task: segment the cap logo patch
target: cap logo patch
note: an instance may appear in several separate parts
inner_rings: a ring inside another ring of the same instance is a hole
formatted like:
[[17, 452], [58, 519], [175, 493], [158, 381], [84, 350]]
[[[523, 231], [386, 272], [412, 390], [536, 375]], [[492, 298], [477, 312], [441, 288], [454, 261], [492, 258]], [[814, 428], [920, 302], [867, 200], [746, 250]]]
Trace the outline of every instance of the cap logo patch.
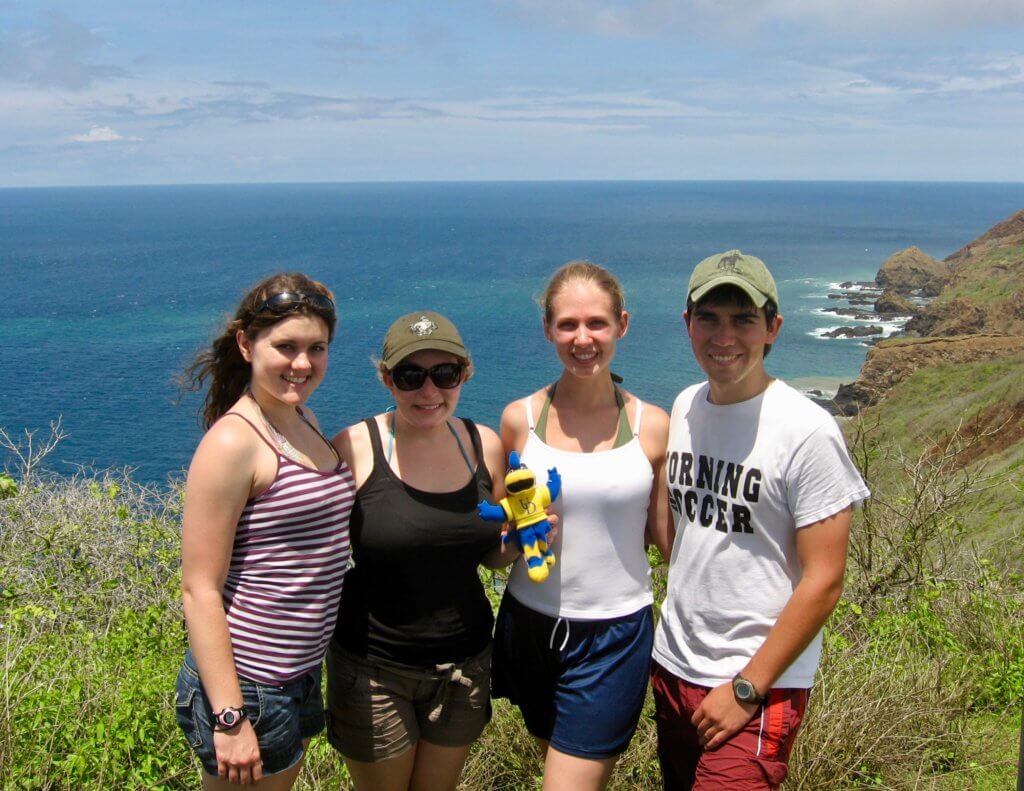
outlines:
[[438, 328], [436, 323], [426, 316], [421, 316], [418, 321], [409, 325], [409, 330], [414, 334], [420, 337], [428, 336]]
[[742, 260], [742, 256], [737, 253], [731, 253], [720, 260], [717, 265], [717, 269], [733, 272], [737, 270], [738, 266]]

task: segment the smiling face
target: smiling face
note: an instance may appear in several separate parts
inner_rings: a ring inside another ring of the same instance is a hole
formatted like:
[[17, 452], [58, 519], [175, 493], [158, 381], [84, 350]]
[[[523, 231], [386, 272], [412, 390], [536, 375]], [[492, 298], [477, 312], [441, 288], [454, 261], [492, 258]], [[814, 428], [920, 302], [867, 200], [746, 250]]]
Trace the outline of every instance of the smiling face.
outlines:
[[240, 331], [237, 336], [238, 345], [244, 359], [252, 365], [250, 387], [255, 395], [263, 395], [290, 405], [300, 405], [306, 401], [323, 379], [328, 367], [329, 332], [326, 323], [316, 315], [296, 315], [284, 319], [259, 332], [254, 338], [249, 339]]
[[716, 404], [738, 403], [754, 397], [766, 389], [771, 380], [764, 367], [765, 345], [775, 343], [782, 324], [782, 316], [777, 316], [768, 322], [763, 308], [728, 302], [717, 304], [701, 302], [691, 308], [684, 316], [695, 358], [708, 377], [711, 392], [710, 401]]
[[[407, 424], [420, 429], [427, 430], [443, 425], [450, 417], [454, 416], [461, 391], [462, 382], [455, 387], [449, 389], [437, 387], [429, 376], [425, 377], [423, 384], [420, 388], [410, 391], [400, 390], [395, 386], [389, 373], [385, 369], [382, 373], [382, 380], [394, 399], [398, 416]], [[427, 369], [443, 363], [458, 363], [463, 362], [460, 358], [453, 354], [436, 350], [422, 350], [402, 359], [399, 364], [412, 364]]]
[[586, 280], [573, 280], [564, 284], [551, 300], [550, 318], [545, 320], [545, 335], [553, 343], [566, 371], [577, 377], [592, 377], [609, 370], [615, 352], [617, 340], [625, 335], [628, 327], [628, 313], [623, 311], [617, 316], [613, 310], [611, 295], [594, 282]]

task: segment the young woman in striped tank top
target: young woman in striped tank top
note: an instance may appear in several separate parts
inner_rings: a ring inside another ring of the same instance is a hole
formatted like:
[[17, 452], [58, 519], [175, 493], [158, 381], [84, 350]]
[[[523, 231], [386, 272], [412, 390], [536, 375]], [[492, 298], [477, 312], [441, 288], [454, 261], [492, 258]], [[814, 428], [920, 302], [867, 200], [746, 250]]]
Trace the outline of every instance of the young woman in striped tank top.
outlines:
[[507, 697], [520, 708], [527, 728], [545, 751], [544, 789], [603, 789], [619, 755], [626, 749], [635, 731], [645, 696], [653, 637], [652, 598], [644, 536], [667, 553], [668, 508], [663, 469], [668, 427], [667, 413], [618, 387], [610, 368], [618, 340], [626, 334], [629, 322], [620, 285], [610, 272], [592, 263], [579, 261], [567, 264], [554, 275], [543, 297], [543, 327], [564, 368], [557, 382], [507, 406], [500, 428], [505, 451], [518, 451], [524, 464], [536, 471], [558, 468], [563, 491], [550, 510], [561, 517], [559, 533], [551, 545], [557, 560], [545, 582], [536, 585], [527, 578], [524, 564], [514, 565], [496, 625], [492, 688], [495, 697]]
[[325, 376], [336, 319], [332, 295], [325, 286], [299, 273], [282, 273], [262, 281], [245, 296], [235, 315], [209, 350], [200, 354], [186, 375], [194, 389], [211, 380], [203, 415], [208, 430], [193, 457], [186, 482], [183, 525], [183, 603], [190, 645], [175, 688], [178, 721], [203, 766], [203, 788], [215, 789], [256, 782], [264, 789], [288, 789], [295, 782], [308, 740], [325, 726], [320, 681], [321, 663], [332, 632], [349, 555], [348, 524], [355, 492], [351, 472], [322, 434], [306, 402]]

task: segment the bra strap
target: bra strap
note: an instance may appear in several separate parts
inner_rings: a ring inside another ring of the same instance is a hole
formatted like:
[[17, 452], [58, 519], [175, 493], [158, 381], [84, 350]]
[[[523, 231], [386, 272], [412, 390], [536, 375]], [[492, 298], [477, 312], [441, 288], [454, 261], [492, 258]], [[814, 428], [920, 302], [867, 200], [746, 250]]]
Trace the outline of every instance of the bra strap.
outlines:
[[456, 441], [457, 445], [470, 473], [475, 475], [475, 470], [459, 436], [455, 428], [451, 424], [449, 421], [446, 424]]
[[[534, 432], [541, 441], [546, 441], [546, 426], [550, 407], [554, 397], [557, 383], [553, 383], [546, 391], [544, 401]], [[531, 397], [527, 397], [528, 411], [530, 407]]]
[[616, 438], [613, 447], [619, 447], [629, 443], [635, 435], [630, 427], [623, 397], [619, 388], [615, 386], [615, 398], [618, 409], [618, 426]]

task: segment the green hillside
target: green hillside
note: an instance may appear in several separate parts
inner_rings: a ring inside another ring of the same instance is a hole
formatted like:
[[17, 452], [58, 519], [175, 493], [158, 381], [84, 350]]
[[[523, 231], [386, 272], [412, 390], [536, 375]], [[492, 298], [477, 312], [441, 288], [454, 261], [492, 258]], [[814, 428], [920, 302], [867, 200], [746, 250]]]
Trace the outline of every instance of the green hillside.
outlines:
[[[919, 370], [895, 386], [880, 404], [866, 411], [864, 420], [870, 423], [878, 421], [878, 435], [897, 443], [907, 455], [921, 454], [930, 448], [946, 448], [954, 442], [955, 459], [952, 467], [962, 475], [971, 479], [979, 490], [961, 516], [965, 528], [976, 538], [988, 543], [1020, 534], [1024, 524], [1024, 355], [960, 363], [940, 363]], [[1024, 565], [1024, 552], [1016, 555]]]

